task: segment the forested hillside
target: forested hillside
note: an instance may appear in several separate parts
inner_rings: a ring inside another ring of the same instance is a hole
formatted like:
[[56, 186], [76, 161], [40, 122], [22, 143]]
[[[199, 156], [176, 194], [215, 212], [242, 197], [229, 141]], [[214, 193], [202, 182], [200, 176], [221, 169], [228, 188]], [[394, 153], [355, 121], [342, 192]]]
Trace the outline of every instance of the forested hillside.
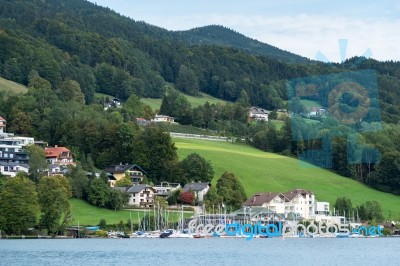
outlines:
[[261, 55], [278, 59], [285, 62], [309, 63], [312, 62], [308, 59], [292, 53], [280, 49], [271, 45], [263, 43], [257, 40], [252, 39], [225, 27], [217, 25], [206, 26], [192, 29], [187, 31], [179, 31], [175, 33], [178, 36], [189, 42], [189, 44], [194, 45], [198, 44], [219, 45], [236, 48], [256, 55]]
[[[288, 107], [287, 81], [296, 78], [371, 69], [377, 73], [378, 93], [373, 95], [371, 108], [367, 115], [371, 123], [383, 121], [380, 132], [368, 132], [357, 135], [365, 146], [377, 148], [381, 152], [380, 164], [368, 163], [351, 164], [347, 160], [345, 135], [335, 137], [332, 141], [333, 164], [332, 169], [336, 172], [385, 191], [400, 194], [400, 144], [398, 123], [400, 119], [400, 62], [379, 62], [373, 59], [353, 58], [341, 64], [327, 64], [307, 60], [303, 63], [303, 58], [245, 37], [226, 28], [214, 26], [196, 29], [186, 32], [173, 32], [122, 16], [108, 9], [83, 0], [2, 0], [0, 4], [0, 77], [29, 86], [27, 95], [6, 95], [0, 91], [0, 114], [6, 118], [11, 131], [45, 140], [52, 144], [69, 145], [81, 160], [90, 155], [96, 166], [103, 167], [108, 164], [134, 160], [144, 165], [151, 165], [147, 158], [141, 158], [132, 142], [141, 140], [143, 131], [132, 123], [137, 116], [150, 118], [154, 111], [140, 103], [139, 97], [163, 98], [160, 109], [163, 114], [175, 116], [180, 123], [213, 130], [220, 133], [237, 137], [260, 149], [297, 157], [305, 150], [318, 147], [318, 141], [308, 141], [306, 134], [310, 129], [325, 135], [327, 124], [331, 133], [346, 132], [350, 128], [330, 120], [319, 125], [303, 123], [300, 132], [305, 135], [293, 142], [291, 122], [286, 120], [283, 127], [278, 129], [271, 123], [248, 123], [247, 116], [249, 106], [257, 106], [270, 110]], [[178, 93], [164, 95], [166, 84], [188, 95], [197, 96], [202, 92], [233, 103], [225, 104], [206, 104], [193, 108], [184, 97]], [[117, 97], [124, 101], [124, 108], [105, 112], [93, 96], [97, 92]], [[328, 108], [326, 90], [317, 90], [315, 98], [309, 98], [323, 107]], [[304, 106], [294, 99], [299, 115], [305, 115]], [[356, 126], [360, 129], [373, 126], [359, 121]], [[333, 79], [323, 85], [328, 89], [334, 87]], [[166, 179], [174, 174], [163, 172]], [[144, 142], [140, 149], [146, 149]]]

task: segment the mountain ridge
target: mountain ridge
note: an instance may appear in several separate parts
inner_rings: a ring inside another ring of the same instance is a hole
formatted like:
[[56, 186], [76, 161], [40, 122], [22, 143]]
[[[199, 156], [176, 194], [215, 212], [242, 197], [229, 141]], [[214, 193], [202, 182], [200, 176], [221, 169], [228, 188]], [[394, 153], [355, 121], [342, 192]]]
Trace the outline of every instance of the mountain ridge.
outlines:
[[174, 34], [185, 40], [192, 45], [219, 45], [232, 47], [252, 54], [276, 58], [276, 59], [289, 62], [304, 63], [311, 63], [310, 59], [301, 56], [288, 51], [283, 50], [270, 44], [256, 40], [227, 27], [220, 25], [206, 25], [208, 26], [198, 27], [189, 30], [181, 31], [174, 31]]

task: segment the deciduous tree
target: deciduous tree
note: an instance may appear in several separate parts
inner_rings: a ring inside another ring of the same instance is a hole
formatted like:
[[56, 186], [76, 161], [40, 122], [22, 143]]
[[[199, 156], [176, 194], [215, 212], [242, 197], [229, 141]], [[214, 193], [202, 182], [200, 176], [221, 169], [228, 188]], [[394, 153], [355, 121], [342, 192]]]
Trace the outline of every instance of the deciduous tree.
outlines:
[[37, 223], [37, 217], [39, 210], [38, 197], [35, 184], [31, 180], [17, 175], [15, 178], [6, 179], [0, 189], [0, 229], [4, 230], [8, 234], [20, 234]]

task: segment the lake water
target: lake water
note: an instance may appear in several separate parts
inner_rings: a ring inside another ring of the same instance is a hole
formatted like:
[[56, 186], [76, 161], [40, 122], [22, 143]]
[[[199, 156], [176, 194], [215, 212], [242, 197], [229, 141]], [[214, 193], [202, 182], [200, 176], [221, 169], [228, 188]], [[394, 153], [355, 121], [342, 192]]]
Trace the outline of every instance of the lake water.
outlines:
[[49, 239], [27, 240], [0, 240], [0, 265], [7, 265], [195, 265], [312, 265], [400, 265], [400, 238], [372, 238], [350, 239], [322, 238], [291, 238], [255, 239], [248, 241], [244, 239], [223, 239], [219, 238], [205, 239], [145, 239]]

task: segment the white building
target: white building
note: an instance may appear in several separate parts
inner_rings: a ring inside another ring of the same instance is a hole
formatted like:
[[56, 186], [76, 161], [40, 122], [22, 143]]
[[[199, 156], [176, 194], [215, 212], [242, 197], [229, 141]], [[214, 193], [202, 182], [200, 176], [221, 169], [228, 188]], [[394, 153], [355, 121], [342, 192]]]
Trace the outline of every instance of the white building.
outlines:
[[48, 164], [70, 165], [75, 165], [71, 151], [65, 147], [60, 147], [57, 146], [53, 147], [46, 147], [45, 150], [45, 157]]
[[251, 107], [249, 113], [249, 118], [253, 120], [268, 121], [268, 119], [269, 111], [266, 110], [261, 108], [255, 107]]
[[255, 206], [260, 207], [264, 207], [276, 213], [280, 213], [281, 214], [285, 213], [286, 200], [285, 196], [281, 193], [273, 192], [268, 192], [264, 193], [257, 193], [247, 200], [243, 205], [243, 206], [248, 207], [253, 207]]
[[164, 115], [159, 115], [157, 114], [154, 119], [150, 120], [153, 122], [160, 122], [175, 123], [174, 117], [172, 117]]
[[316, 201], [313, 192], [302, 189], [296, 189], [285, 193], [271, 192], [262, 193], [258, 193], [254, 195], [245, 202], [244, 201], [243, 206], [253, 206], [266, 207], [271, 210], [286, 217], [290, 213], [294, 214], [298, 217], [301, 217], [305, 219], [315, 219]]
[[3, 175], [11, 177], [15, 177], [16, 176], [18, 172], [23, 172], [28, 173], [29, 171], [29, 165], [12, 162], [0, 162], [0, 173]]
[[184, 186], [183, 191], [184, 192], [192, 191], [195, 195], [195, 198], [199, 201], [197, 202], [202, 203], [204, 199], [205, 194], [207, 193], [211, 185], [210, 183], [202, 183], [198, 182], [200, 183], [189, 183]]
[[128, 205], [133, 206], [141, 207], [146, 206], [151, 207], [154, 203], [154, 198], [156, 191], [154, 188], [146, 184], [137, 184], [139, 185], [134, 185], [126, 187], [113, 187], [113, 190], [114, 189], [128, 193], [130, 196], [128, 203]]
[[162, 196], [166, 197], [170, 195], [175, 191], [180, 188], [181, 188], [181, 185], [178, 183], [161, 182], [161, 184], [153, 187], [156, 191], [156, 195], [158, 196]]
[[9, 136], [11, 137], [6, 137], [5, 140], [14, 140], [19, 142], [21, 146], [34, 145], [35, 142], [33, 137], [29, 137], [15, 136]]
[[305, 189], [296, 189], [282, 194], [287, 198], [287, 200], [285, 208], [285, 213], [293, 212], [301, 215], [303, 218], [308, 219], [314, 219], [316, 201], [313, 192], [304, 190]]

